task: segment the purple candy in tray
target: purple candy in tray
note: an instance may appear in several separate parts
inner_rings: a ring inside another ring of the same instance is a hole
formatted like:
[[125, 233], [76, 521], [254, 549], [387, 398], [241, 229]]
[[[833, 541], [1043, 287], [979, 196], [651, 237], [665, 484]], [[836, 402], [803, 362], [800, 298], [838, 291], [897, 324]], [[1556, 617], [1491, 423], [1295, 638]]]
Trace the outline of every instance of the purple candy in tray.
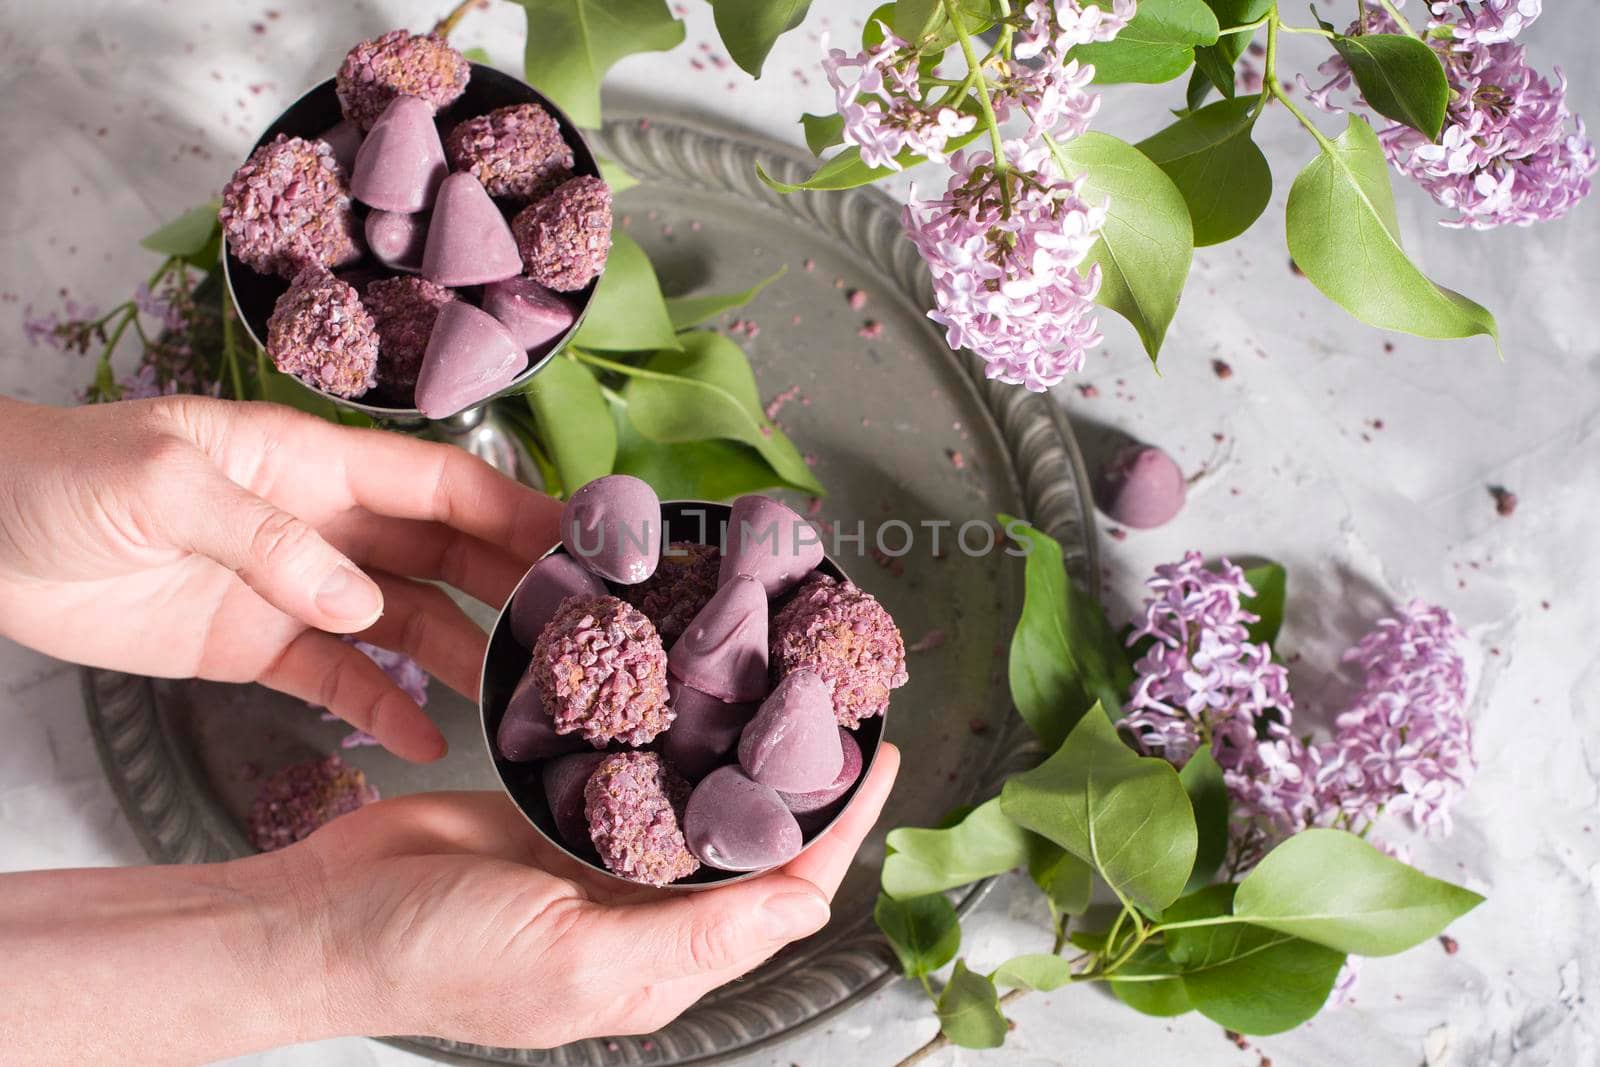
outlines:
[[536, 562], [515, 593], [510, 608], [510, 622], [513, 635], [523, 647], [531, 650], [547, 624], [555, 615], [564, 600], [571, 596], [598, 597], [608, 594], [605, 584], [569, 555], [552, 554]]
[[358, 229], [348, 190], [348, 171], [337, 163], [328, 144], [280, 135], [256, 149], [222, 190], [219, 218], [231, 253], [257, 272], [293, 279], [310, 266], [338, 268], [361, 258]]
[[669, 705], [674, 715], [674, 723], [661, 736], [661, 752], [670, 765], [691, 780], [698, 781], [715, 768], [728, 762], [739, 741], [742, 732], [755, 713], [755, 705], [748, 703], [728, 703], [702, 693], [672, 678], [669, 682]]
[[541, 784], [560, 838], [570, 848], [583, 854], [593, 851], [586, 814], [586, 786], [593, 773], [606, 758], [606, 753], [584, 752], [552, 759], [541, 771]]
[[527, 365], [527, 355], [497, 320], [470, 304], [457, 300], [446, 303], [438, 313], [416, 381], [415, 405], [428, 418], [444, 419], [488, 398], [511, 383]]
[[501, 321], [524, 348], [530, 350], [540, 349], [558, 338], [570, 328], [575, 320], [573, 309], [565, 300], [525, 276], [520, 276], [493, 283], [485, 287], [482, 303], [483, 309]]
[[544, 706], [561, 734], [577, 731], [597, 746], [616, 740], [635, 746], [646, 744], [672, 723], [667, 703], [666, 657], [656, 631], [638, 610], [611, 595], [590, 598], [574, 597], [565, 601], [538, 639], [533, 652], [532, 668]]
[[563, 139], [557, 122], [543, 108], [531, 103], [508, 106], [460, 122], [448, 134], [445, 145], [453, 169], [472, 173], [492, 196], [523, 200], [538, 199], [569, 178], [575, 159], [571, 148]]
[[356, 156], [351, 183], [352, 196], [373, 208], [393, 212], [418, 212], [431, 206], [448, 170], [430, 106], [416, 97], [400, 96], [391, 103], [364, 139]]
[[585, 808], [591, 840], [607, 868], [633, 880], [653, 885], [665, 885], [694, 873], [700, 864], [687, 848], [681, 825], [689, 789], [687, 783], [663, 763], [656, 753], [632, 751], [607, 755], [588, 778], [585, 788]]
[[429, 341], [441, 309], [456, 298], [453, 292], [421, 278], [410, 276], [398, 276], [371, 282], [363, 293], [362, 302], [374, 320], [379, 342], [379, 352], [376, 374], [378, 384], [394, 392], [408, 404], [418, 379]]
[[717, 546], [678, 541], [671, 543], [661, 555], [655, 573], [643, 582], [624, 588], [621, 595], [651, 619], [665, 643], [669, 645], [680, 637], [694, 618], [717, 591], [720, 554]]
[[470, 66], [462, 55], [437, 36], [413, 34], [398, 28], [373, 39], [359, 43], [348, 52], [336, 76], [336, 92], [345, 116], [362, 129], [370, 129], [397, 96], [418, 97], [434, 111], [459, 99], [470, 78]]
[[387, 268], [408, 273], [420, 272], [430, 216], [425, 213], [402, 213], [374, 210], [367, 215], [364, 228], [368, 248], [376, 259]]
[[859, 745], [851, 732], [841, 727], [837, 727], [843, 755], [842, 767], [834, 781], [824, 788], [805, 793], [778, 792], [785, 804], [801, 821], [803, 828], [809, 828], [810, 820], [827, 816], [829, 808], [847, 792], [860, 777], [863, 767], [863, 756]]
[[780, 503], [765, 496], [747, 495], [738, 498], [732, 505], [727, 532], [727, 552], [720, 563], [719, 580], [725, 582], [737, 574], [747, 574], [761, 581], [769, 598], [775, 599], [799, 583], [821, 563], [824, 555], [822, 541], [816, 530], [803, 518]]
[[814, 671], [800, 670], [788, 674], [771, 693], [743, 731], [738, 750], [740, 765], [753, 780], [779, 790], [801, 793], [828, 787], [838, 777], [844, 763], [830, 689]]
[[569, 180], [523, 210], [513, 219], [513, 233], [530, 277], [549, 288], [566, 292], [582, 289], [602, 272], [611, 246], [612, 199], [609, 187], [597, 177], [582, 176]]
[[574, 492], [565, 505], [561, 518], [562, 542], [568, 553], [597, 575], [623, 585], [637, 584], [651, 577], [659, 562], [662, 524], [659, 499], [646, 481], [626, 475], [611, 475], [591, 481]]
[[293, 375], [333, 395], [352, 398], [363, 395], [375, 385], [379, 345], [377, 326], [353, 287], [314, 265], [301, 273], [277, 303], [268, 324], [266, 352], [278, 370]]
[[816, 575], [804, 583], [773, 620], [772, 653], [774, 671], [780, 678], [797, 669], [812, 669], [831, 687], [838, 724], [853, 729], [865, 718], [882, 714], [889, 702], [891, 690], [907, 682], [903, 639], [891, 616], [875, 598], [850, 582], [840, 582], [825, 575]]
[[802, 846], [802, 834], [794, 816], [784, 805], [776, 791], [749, 778], [739, 767], [727, 766], [714, 771], [696, 786], [689, 798], [683, 819], [686, 841], [696, 857], [709, 866], [728, 871], [756, 871], [783, 864], [798, 854]]
[[497, 732], [496, 745], [502, 757], [513, 762], [524, 762], [547, 759], [566, 753], [581, 751], [590, 747], [577, 733], [561, 734], [557, 732], [553, 719], [545, 709], [534, 673], [531, 669], [526, 671], [513, 692]]
[[723, 585], [692, 621], [668, 653], [669, 667], [676, 678], [716, 698], [733, 702], [761, 700], [768, 692], [768, 601], [759, 581], [741, 574]]
[[444, 180], [435, 199], [424, 252], [422, 275], [442, 285], [455, 286], [481, 285], [514, 277], [523, 271], [516, 243], [502, 215], [476, 178], [469, 174], [455, 172]]

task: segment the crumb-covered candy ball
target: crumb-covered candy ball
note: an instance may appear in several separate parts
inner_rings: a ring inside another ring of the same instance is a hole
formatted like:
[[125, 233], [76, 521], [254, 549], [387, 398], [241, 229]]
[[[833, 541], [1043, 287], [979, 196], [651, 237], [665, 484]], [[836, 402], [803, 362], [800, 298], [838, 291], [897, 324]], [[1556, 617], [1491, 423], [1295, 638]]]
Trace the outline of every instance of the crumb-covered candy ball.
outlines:
[[514, 218], [512, 226], [528, 275], [549, 289], [568, 292], [581, 289], [602, 272], [611, 247], [612, 201], [610, 189], [599, 177], [581, 176], [565, 182], [548, 195], [528, 206]]
[[398, 276], [370, 283], [362, 301], [375, 322], [380, 346], [376, 375], [378, 383], [407, 395], [415, 386], [427, 345], [440, 309], [456, 296], [451, 290], [421, 278], [412, 276]]
[[392, 101], [402, 95], [420, 98], [437, 110], [455, 101], [463, 92], [470, 77], [470, 65], [462, 55], [435, 35], [416, 35], [399, 28], [354, 46], [347, 54], [336, 76], [336, 91], [345, 116], [364, 130], [370, 129]]
[[645, 614], [656, 628], [664, 643], [670, 646], [685, 630], [691, 621], [717, 591], [721, 555], [717, 546], [686, 542], [672, 542], [661, 555], [654, 574], [641, 583], [623, 588], [623, 597]]
[[359, 260], [358, 226], [352, 209], [347, 175], [327, 143], [280, 135], [255, 150], [223, 189], [219, 217], [230, 252], [257, 272], [293, 279], [308, 266], [337, 267]]
[[579, 597], [566, 600], [535, 643], [532, 665], [542, 700], [559, 733], [579, 732], [597, 747], [614, 740], [637, 746], [650, 742], [673, 721], [667, 702], [667, 658], [660, 638], [647, 618], [634, 607], [613, 596]]
[[315, 266], [302, 272], [277, 302], [268, 321], [267, 354], [279, 370], [333, 395], [349, 398], [360, 397], [374, 386], [379, 346], [377, 327], [354, 287]]
[[361, 771], [344, 763], [337, 755], [290, 765], [273, 775], [263, 783], [253, 803], [248, 819], [249, 834], [253, 845], [264, 852], [279, 849], [299, 841], [335, 818], [379, 799], [378, 790], [369, 784]]
[[907, 682], [903, 638], [890, 615], [875, 598], [850, 582], [841, 583], [826, 575], [817, 575], [805, 582], [773, 619], [772, 662], [778, 678], [801, 669], [813, 670], [831, 687], [838, 724], [854, 730], [863, 719], [883, 714], [889, 703], [891, 690]]
[[631, 751], [608, 755], [589, 776], [584, 789], [585, 810], [591, 839], [607, 869], [627, 878], [652, 885], [665, 885], [694, 873], [700, 865], [685, 843], [681, 822], [690, 790], [686, 781], [667, 767], [656, 753]]
[[446, 137], [445, 148], [452, 168], [473, 173], [491, 195], [521, 200], [538, 199], [569, 178], [575, 157], [552, 116], [537, 104], [527, 103], [499, 108], [486, 114], [469, 118], [455, 126]]

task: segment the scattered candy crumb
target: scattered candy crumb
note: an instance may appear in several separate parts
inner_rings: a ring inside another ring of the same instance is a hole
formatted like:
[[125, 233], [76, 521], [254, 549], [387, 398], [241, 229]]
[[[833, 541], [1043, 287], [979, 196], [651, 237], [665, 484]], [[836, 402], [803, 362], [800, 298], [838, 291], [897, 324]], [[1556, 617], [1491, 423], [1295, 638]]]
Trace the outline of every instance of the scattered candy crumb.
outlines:
[[1516, 494], [1502, 486], [1489, 486], [1488, 490], [1494, 502], [1497, 514], [1502, 517], [1509, 517], [1513, 515], [1519, 502]]

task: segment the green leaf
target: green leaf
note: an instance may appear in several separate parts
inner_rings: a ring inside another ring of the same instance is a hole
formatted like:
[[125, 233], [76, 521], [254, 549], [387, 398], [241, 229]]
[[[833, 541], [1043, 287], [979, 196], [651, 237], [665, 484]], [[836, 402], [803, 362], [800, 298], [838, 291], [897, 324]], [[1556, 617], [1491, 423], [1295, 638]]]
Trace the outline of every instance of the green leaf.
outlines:
[[1368, 325], [1438, 339], [1488, 335], [1499, 345], [1496, 321], [1487, 310], [1462, 295], [1433, 283], [1409, 260], [1402, 247], [1385, 157], [1376, 135], [1364, 119], [1352, 114], [1346, 131], [1335, 142], [1324, 142], [1322, 152], [1301, 172], [1291, 188], [1287, 208], [1287, 244], [1293, 260], [1318, 289]]
[[1273, 849], [1239, 885], [1233, 913], [1253, 923], [1360, 956], [1383, 956], [1400, 952], [1438, 935], [1448, 924], [1484, 900], [1480, 894], [1428, 876], [1386, 855], [1355, 835], [1335, 829], [1311, 829], [1292, 836]]
[[462, 50], [462, 56], [470, 62], [492, 67], [492, 61], [488, 52], [479, 46]]
[[671, 50], [684, 40], [685, 25], [673, 16], [665, 0], [516, 0], [526, 11], [528, 28], [525, 52], [525, 79], [559, 106], [579, 127], [598, 128], [601, 122], [600, 85], [606, 71], [620, 59], [636, 53]]
[[1241, 607], [1258, 616], [1258, 621], [1247, 626], [1248, 639], [1255, 643], [1274, 644], [1281, 629], [1285, 611], [1287, 573], [1282, 565], [1271, 561], [1245, 570], [1246, 579], [1255, 591], [1255, 596], [1243, 600]]
[[763, 288], [782, 277], [788, 268], [784, 266], [777, 271], [748, 289], [736, 293], [699, 296], [683, 296], [667, 298], [666, 305], [669, 318], [675, 329], [681, 331], [712, 319], [726, 311], [743, 306], [753, 299]]
[[657, 351], [641, 368], [632, 368], [624, 393], [631, 421], [643, 436], [657, 442], [674, 443], [720, 439], [737, 441], [754, 448], [788, 485], [817, 496], [825, 492], [790, 439], [765, 417], [753, 373], [744, 352], [728, 338], [705, 330], [682, 334], [682, 351]]
[[950, 980], [938, 998], [936, 1009], [942, 1033], [954, 1044], [967, 1048], [995, 1048], [1003, 1044], [1008, 1028], [1006, 1019], [1001, 1012], [994, 984], [988, 977], [968, 970], [964, 961], [958, 960]]
[[[1235, 96], [1235, 63], [1257, 31], [1251, 30], [1220, 36], [1215, 44], [1195, 48], [1196, 69], [1191, 77], [1187, 93], [1188, 106], [1191, 111], [1199, 109], [1213, 85], [1227, 99]], [[1213, 12], [1220, 27], [1247, 25], [1264, 17], [1272, 7], [1272, 0], [1204, 0]]]
[[1188, 759], [1178, 776], [1194, 812], [1197, 831], [1197, 849], [1194, 866], [1185, 888], [1191, 890], [1208, 884], [1220, 868], [1227, 852], [1229, 823], [1229, 799], [1223, 775], [1208, 746], [1202, 746]]
[[1244, 232], [1266, 208], [1271, 192], [1271, 171], [1265, 156], [1251, 138], [1259, 96], [1254, 95], [1215, 102], [1179, 120], [1136, 146], [1170, 178], [1185, 200], [1192, 222], [1194, 246], [1204, 246], [1224, 242]]
[[1068, 941], [1075, 946], [1087, 952], [1099, 953], [1104, 951], [1107, 941], [1106, 932], [1091, 932], [1078, 929], [1069, 932]]
[[1068, 961], [1059, 956], [1050, 954], [1027, 954], [1014, 957], [1001, 964], [990, 977], [996, 986], [1010, 988], [1025, 988], [1039, 992], [1050, 992], [1068, 983], [1071, 979], [1071, 968]]
[[1096, 702], [1119, 710], [1132, 684], [1132, 674], [1124, 650], [1098, 602], [1067, 580], [1060, 545], [1047, 534], [1004, 513], [998, 517], [1007, 534], [1026, 550], [1024, 607], [1011, 642], [1009, 668], [1011, 694], [1019, 712], [1049, 751], [1059, 747], [1089, 707]]
[[765, 61], [778, 37], [798, 27], [806, 17], [810, 0], [711, 0], [715, 23], [722, 42], [735, 62], [752, 77], [759, 78]]
[[935, 972], [953, 959], [959, 947], [961, 935], [958, 917], [952, 905], [940, 894], [898, 900], [880, 893], [874, 909], [874, 921], [886, 936], [900, 961], [903, 973], [909, 978], [919, 978]]
[[955, 826], [942, 829], [898, 828], [888, 833], [887, 844], [891, 852], [885, 857], [881, 878], [884, 891], [896, 899], [908, 899], [964, 885], [1011, 870], [1029, 861], [1029, 836], [1002, 813], [998, 797], [978, 806]]
[[[757, 163], [757, 176], [768, 186], [778, 192], [788, 194], [802, 190], [844, 190], [869, 184], [881, 178], [901, 172], [887, 167], [870, 168], [861, 161], [858, 147], [851, 145], [821, 165], [810, 177], [798, 183], [784, 183], [773, 178]], [[979, 128], [951, 139], [947, 144], [946, 151], [952, 153], [977, 138], [984, 131]], [[925, 158], [908, 149], [894, 157], [902, 170], [927, 162]]]
[[1086, 910], [1091, 899], [1093, 870], [1082, 860], [1039, 835], [1029, 835], [1027, 864], [1030, 876], [1048, 898], [1054, 911], [1071, 915], [1080, 914]]
[[[1279, 932], [1243, 923], [1170, 930], [1163, 935], [1165, 955], [1179, 970], [1186, 998], [1200, 1013], [1227, 1028], [1250, 1035], [1268, 1035], [1286, 1031], [1312, 1018], [1325, 1003], [1346, 957], [1341, 952]], [[1226, 884], [1208, 887], [1179, 901], [1163, 917], [1164, 923], [1227, 914], [1235, 886]]]
[[219, 217], [220, 201], [212, 200], [188, 211], [141, 239], [140, 246], [149, 251], [162, 255], [180, 257], [197, 268], [208, 269], [216, 266], [220, 254], [221, 230]]
[[606, 351], [638, 351], [679, 348], [679, 344], [654, 269], [642, 248], [620, 226], [613, 229], [611, 250], [587, 314], [571, 344], [582, 348]]
[[1440, 137], [1451, 90], [1438, 55], [1423, 41], [1405, 34], [1366, 34], [1350, 37], [1336, 34], [1332, 40], [1333, 47], [1348, 65], [1367, 103], [1377, 112], [1417, 130], [1434, 142]]
[[559, 355], [549, 361], [531, 380], [526, 390], [528, 406], [537, 420], [539, 436], [563, 486], [579, 487], [594, 479], [612, 473], [617, 451], [616, 429], [600, 387], [590, 370], [569, 356]]
[[1162, 83], [1177, 77], [1193, 64], [1195, 46], [1215, 44], [1219, 28], [1216, 17], [1202, 0], [1140, 0], [1133, 18], [1111, 41], [1081, 45], [1071, 50], [1070, 57], [1095, 66], [1094, 81], [1098, 83], [1138, 82], [1143, 83]]
[[633, 475], [649, 483], [661, 499], [682, 499], [724, 501], [749, 493], [778, 488], [791, 488], [753, 448], [730, 441], [697, 441], [669, 444], [653, 442], [641, 436], [628, 419], [624, 408], [615, 409], [614, 421], [617, 425], [618, 449], [613, 472]]
[[639, 181], [620, 164], [607, 158], [597, 157], [597, 162], [602, 180], [606, 182], [613, 194], [619, 194], [638, 185]]
[[1176, 969], [1159, 946], [1147, 943], [1135, 951], [1132, 957], [1117, 970], [1117, 974], [1142, 980], [1108, 980], [1111, 991], [1120, 1000], [1137, 1011], [1155, 1017], [1172, 1017], [1191, 1011], [1193, 1007], [1180, 977], [1152, 978], [1157, 975], [1170, 975]]
[[[1195, 49], [1195, 72], [1228, 99], [1234, 99], [1237, 91], [1233, 61], [1229, 58], [1227, 50], [1220, 41], [1217, 45], [1203, 46]], [[1205, 95], [1203, 91], [1199, 98], [1190, 103], [1190, 110], [1197, 110]]]
[[888, 21], [896, 36], [914, 44], [920, 42], [924, 36], [934, 33], [946, 20], [947, 16], [942, 0], [895, 0], [892, 6], [892, 16]]
[[807, 145], [813, 154], [820, 156], [826, 149], [842, 142], [844, 123], [843, 116], [836, 114], [820, 115], [804, 113], [801, 120]]
[[1164, 172], [1139, 150], [1114, 137], [1090, 131], [1061, 146], [1068, 176], [1084, 175], [1081, 195], [1090, 202], [1110, 199], [1108, 217], [1100, 237], [1084, 264], [1099, 263], [1104, 278], [1096, 301], [1128, 320], [1134, 327], [1153, 363], [1183, 292], [1193, 254], [1193, 230], [1185, 198]]
[[1046, 837], [1091, 864], [1121, 898], [1155, 914], [1178, 898], [1194, 865], [1197, 845], [1195, 817], [1176, 771], [1163, 759], [1139, 756], [1125, 745], [1105, 713], [1098, 705], [1086, 713], [1059, 750], [1036, 769], [1015, 775], [1006, 782], [1001, 795], [1001, 809], [1013, 822]]

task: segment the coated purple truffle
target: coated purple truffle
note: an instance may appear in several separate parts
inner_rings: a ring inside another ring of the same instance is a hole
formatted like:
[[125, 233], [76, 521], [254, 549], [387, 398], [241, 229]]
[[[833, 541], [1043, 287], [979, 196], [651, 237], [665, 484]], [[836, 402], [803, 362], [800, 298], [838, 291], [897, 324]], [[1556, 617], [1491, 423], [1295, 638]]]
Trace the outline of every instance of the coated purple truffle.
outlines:
[[349, 398], [361, 396], [374, 386], [380, 340], [375, 323], [354, 287], [317, 267], [310, 267], [297, 276], [288, 290], [279, 298], [268, 321], [267, 354], [278, 369], [332, 395]]
[[368, 783], [362, 771], [346, 764], [336, 755], [290, 765], [271, 776], [262, 784], [253, 802], [247, 821], [251, 842], [260, 851], [270, 851], [288, 846], [304, 838], [333, 819], [379, 799], [378, 790]]
[[581, 289], [602, 272], [611, 247], [612, 199], [610, 188], [597, 177], [582, 176], [566, 181], [549, 194], [520, 211], [511, 226], [529, 276], [549, 289], [571, 292]]
[[527, 103], [504, 107], [467, 119], [454, 127], [446, 137], [445, 148], [452, 168], [474, 174], [491, 195], [521, 200], [539, 199], [570, 177], [575, 157], [552, 116], [537, 104]]
[[379, 355], [376, 374], [378, 384], [387, 387], [408, 398], [414, 388], [428, 342], [440, 309], [455, 297], [453, 291], [416, 276], [400, 276], [373, 282], [366, 289], [362, 302], [375, 322], [379, 343]]
[[649, 743], [674, 720], [667, 703], [667, 659], [660, 637], [643, 613], [613, 596], [573, 597], [566, 599], [534, 645], [532, 667], [543, 703], [560, 734], [581, 731], [585, 739], [599, 746], [615, 739], [635, 746]]
[[394, 98], [401, 95], [419, 97], [437, 110], [455, 101], [463, 92], [470, 77], [470, 65], [462, 55], [435, 35], [414, 35], [403, 29], [397, 29], [356, 45], [347, 54], [336, 75], [336, 90], [344, 115], [364, 130], [370, 129]]
[[891, 690], [907, 682], [903, 639], [889, 614], [875, 598], [850, 582], [841, 583], [826, 575], [815, 575], [801, 586], [790, 601], [774, 616], [771, 661], [778, 679], [793, 671], [810, 668], [831, 686], [837, 723], [851, 730], [863, 719], [882, 714], [889, 704]]
[[228, 248], [238, 259], [258, 272], [293, 279], [312, 264], [333, 269], [361, 258], [356, 218], [352, 209], [346, 169], [339, 164], [327, 142], [279, 136], [254, 151], [223, 189], [219, 217]]
[[681, 823], [690, 790], [687, 782], [665, 765], [660, 756], [652, 752], [622, 752], [607, 756], [589, 777], [584, 790], [585, 810], [591, 838], [606, 868], [623, 877], [650, 885], [663, 886], [694, 873], [700, 865], [686, 845]]
[[1132, 443], [1118, 451], [1102, 470], [1095, 494], [1097, 504], [1106, 515], [1120, 524], [1137, 529], [1148, 529], [1161, 526], [1177, 515], [1186, 500], [1186, 480], [1176, 461], [1159, 448]]
[[643, 582], [622, 589], [623, 598], [643, 612], [656, 628], [664, 643], [670, 646], [717, 591], [721, 555], [717, 546], [686, 542], [672, 542], [661, 555], [655, 573]]

